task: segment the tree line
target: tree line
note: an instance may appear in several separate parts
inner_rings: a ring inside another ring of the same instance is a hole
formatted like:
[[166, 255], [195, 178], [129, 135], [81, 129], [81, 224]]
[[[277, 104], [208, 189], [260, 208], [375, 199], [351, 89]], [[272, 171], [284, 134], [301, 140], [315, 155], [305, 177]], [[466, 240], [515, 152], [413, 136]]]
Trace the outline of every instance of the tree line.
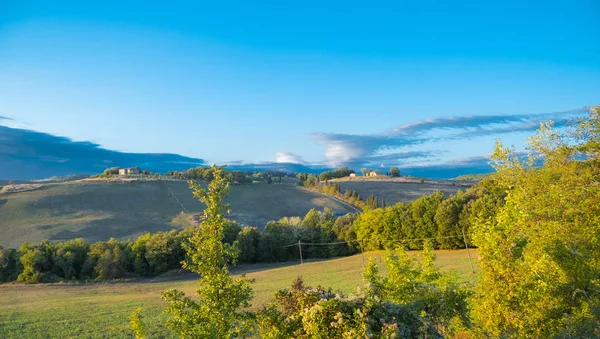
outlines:
[[200, 166], [195, 168], [191, 168], [185, 171], [170, 171], [166, 173], [166, 176], [181, 179], [211, 181], [214, 177], [214, 171], [217, 169], [223, 170], [224, 174], [230, 182], [235, 184], [254, 183], [281, 183], [283, 177], [288, 176], [288, 173], [280, 171], [257, 171], [227, 170], [225, 166]]

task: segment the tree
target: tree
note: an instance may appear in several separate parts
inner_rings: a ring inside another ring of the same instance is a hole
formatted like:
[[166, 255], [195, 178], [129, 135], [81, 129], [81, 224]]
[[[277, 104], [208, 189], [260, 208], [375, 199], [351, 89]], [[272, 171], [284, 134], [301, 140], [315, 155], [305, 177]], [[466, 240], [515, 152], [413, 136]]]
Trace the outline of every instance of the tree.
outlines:
[[400, 177], [400, 171], [398, 167], [393, 167], [389, 170], [388, 174], [393, 177]]
[[370, 171], [366, 168], [363, 168], [360, 170], [363, 176], [367, 176], [369, 172]]
[[239, 233], [237, 236], [237, 240], [240, 251], [240, 255], [239, 260], [244, 263], [253, 263], [257, 261], [258, 257], [258, 253], [257, 253], [259, 244], [260, 234], [257, 228], [253, 227], [245, 226]]
[[[410, 204], [412, 213], [412, 219], [414, 223], [414, 232], [410, 237], [414, 239], [435, 238], [438, 232], [435, 217], [438, 206], [444, 199], [444, 194], [437, 190], [435, 193], [422, 197], [414, 201]], [[422, 249], [422, 240], [410, 241], [410, 247], [414, 249]]]
[[455, 249], [464, 248], [464, 239], [463, 237], [464, 231], [460, 222], [460, 216], [463, 210], [466, 201], [464, 193], [459, 190], [455, 195], [441, 202], [436, 210], [435, 219], [437, 226], [437, 240], [440, 249]]
[[[498, 140], [493, 156], [498, 180], [507, 190], [506, 202], [494, 217], [480, 220], [474, 226], [473, 240], [479, 248], [480, 264], [483, 275], [477, 287], [473, 304], [475, 319], [489, 337], [549, 338], [554, 337], [588, 338], [597, 336], [600, 330], [600, 286], [597, 281], [600, 274], [600, 188], [597, 181], [600, 176], [600, 108], [591, 109], [588, 117], [577, 121], [576, 125], [564, 132], [555, 131], [551, 123], [542, 124], [537, 134], [529, 140], [530, 157], [524, 162], [514, 150], [503, 146]], [[542, 163], [542, 167], [535, 167], [535, 163]]]
[[46, 239], [38, 246], [31, 246], [26, 242], [22, 245], [19, 251], [21, 255], [20, 257], [20, 261], [23, 268], [22, 272], [18, 276], [18, 281], [30, 283], [36, 283], [54, 280], [47, 274], [51, 269], [51, 263], [50, 244]]
[[322, 172], [319, 176], [319, 180], [321, 181], [325, 181], [329, 180], [333, 178], [332, 173], [328, 171], [324, 172]]
[[5, 282], [12, 281], [16, 280], [20, 272], [20, 268], [19, 253], [15, 249], [11, 249], [5, 250], [0, 245], [0, 282]]
[[222, 243], [223, 233], [226, 222], [224, 214], [228, 212], [228, 206], [221, 203], [229, 188], [229, 184], [223, 173], [223, 169], [213, 166], [212, 170], [213, 178], [206, 191], [199, 183], [190, 180], [189, 184], [195, 197], [206, 205], [203, 215], [203, 221], [201, 225], [195, 228], [189, 240], [185, 245], [189, 260], [184, 262], [184, 267], [200, 275], [199, 284], [195, 300], [187, 296], [183, 292], [173, 289], [163, 292], [163, 298], [170, 304], [165, 311], [173, 316], [167, 321], [167, 326], [183, 337], [218, 338], [226, 338], [241, 337], [247, 334], [252, 328], [252, 313], [248, 310], [250, 301], [252, 297], [251, 281], [244, 277], [237, 279], [233, 279], [228, 269], [228, 263], [236, 260], [239, 254], [237, 246]]

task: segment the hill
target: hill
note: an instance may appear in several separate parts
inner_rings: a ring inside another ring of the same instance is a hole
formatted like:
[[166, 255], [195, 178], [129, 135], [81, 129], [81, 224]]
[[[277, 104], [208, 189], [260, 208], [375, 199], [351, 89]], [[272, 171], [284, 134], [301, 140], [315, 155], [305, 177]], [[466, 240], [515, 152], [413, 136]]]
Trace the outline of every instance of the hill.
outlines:
[[[56, 240], [63, 240], [82, 237], [90, 241], [106, 240], [111, 237], [122, 239], [134, 238], [144, 233], [161, 231], [183, 227], [189, 217], [180, 215], [181, 212], [200, 213], [204, 207], [193, 198], [186, 182], [177, 180], [161, 181], [114, 181], [86, 180], [59, 183], [45, 183], [33, 190], [11, 193], [0, 194], [0, 246], [17, 248], [24, 242], [36, 243], [43, 239]], [[303, 216], [312, 208], [322, 209], [326, 207], [341, 215], [351, 211], [347, 206], [323, 195], [296, 186], [292, 179], [281, 184], [261, 184], [233, 185], [227, 200], [233, 212], [228, 217], [245, 225], [252, 225], [262, 228], [268, 221], [279, 219], [285, 216]]]
[[[331, 180], [340, 184], [341, 192], [344, 193], [346, 189], [355, 190], [364, 200], [370, 195], [377, 196], [379, 199], [384, 198], [387, 205], [395, 204], [399, 202], [411, 202], [425, 195], [433, 193], [438, 190], [442, 191], [447, 196], [456, 193], [461, 187], [444, 182], [427, 180], [421, 183], [419, 179], [394, 178], [380, 177], [379, 179], [356, 177], [349, 180], [346, 178]], [[467, 187], [462, 187], [463, 190]]]
[[[128, 318], [137, 307], [143, 307], [142, 315], [147, 326], [149, 337], [177, 337], [166, 331], [164, 324], [166, 316], [162, 311], [167, 304], [161, 300], [160, 293], [166, 289], [177, 288], [192, 296], [197, 286], [196, 277], [190, 275], [177, 279], [162, 279], [127, 282], [77, 284], [41, 284], [37, 285], [9, 284], [0, 285], [0, 338], [46, 338], [50, 337], [125, 338], [131, 337]], [[246, 273], [248, 277], [256, 280], [253, 286], [255, 293], [252, 307], [256, 309], [270, 301], [277, 290], [290, 286], [295, 277], [302, 276], [308, 286], [322, 285], [346, 293], [352, 292], [356, 287], [363, 285], [362, 274], [363, 270], [361, 254], [349, 257], [329, 260], [309, 262], [299, 266], [296, 262], [247, 265], [233, 268], [233, 273], [237, 274]], [[455, 270], [466, 282], [472, 282], [476, 277], [470, 273], [467, 253], [463, 250], [456, 251], [436, 251], [438, 264], [442, 271]], [[364, 256], [379, 258], [382, 252], [369, 252]], [[476, 250], [470, 253], [476, 258]], [[416, 256], [418, 252], [408, 252]]]

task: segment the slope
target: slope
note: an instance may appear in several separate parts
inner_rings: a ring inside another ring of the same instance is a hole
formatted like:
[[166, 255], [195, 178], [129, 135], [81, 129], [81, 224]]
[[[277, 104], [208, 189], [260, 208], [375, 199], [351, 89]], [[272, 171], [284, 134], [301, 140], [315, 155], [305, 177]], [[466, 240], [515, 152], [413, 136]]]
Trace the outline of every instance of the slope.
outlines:
[[[181, 212], [198, 213], [203, 209], [202, 205], [194, 199], [185, 181], [140, 181], [118, 182], [94, 181], [74, 181], [72, 182], [44, 184], [35, 190], [14, 193], [0, 194], [0, 246], [9, 247], [18, 247], [25, 241], [36, 243], [43, 239], [60, 240], [82, 237], [90, 241], [106, 240], [111, 237], [122, 239], [134, 238], [146, 232], [156, 232], [182, 227], [182, 221], [188, 218], [179, 216]], [[334, 200], [317, 193], [296, 187], [293, 181], [275, 185], [261, 184], [237, 185], [232, 186], [228, 199], [233, 213], [228, 217], [245, 225], [252, 225], [262, 228], [268, 221], [278, 219], [285, 216], [302, 216], [312, 208], [322, 209], [328, 207], [336, 213], [345, 213], [350, 211], [348, 207]]]

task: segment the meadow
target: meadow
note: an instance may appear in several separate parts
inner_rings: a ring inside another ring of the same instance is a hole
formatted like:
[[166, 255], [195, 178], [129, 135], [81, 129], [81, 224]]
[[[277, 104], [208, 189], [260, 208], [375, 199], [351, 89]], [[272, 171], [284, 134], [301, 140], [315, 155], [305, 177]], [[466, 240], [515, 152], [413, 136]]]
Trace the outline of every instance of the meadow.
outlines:
[[[47, 183], [34, 190], [14, 193], [0, 194], [0, 246], [18, 248], [24, 241], [35, 244], [44, 239], [59, 241], [81, 237], [91, 242], [104, 241], [112, 237], [121, 240], [134, 239], [147, 232], [153, 233], [183, 227], [188, 218], [179, 216], [181, 212], [200, 213], [204, 207], [192, 195], [187, 184], [184, 180], [111, 182], [96, 180], [94, 181], [75, 181], [60, 183]], [[295, 180], [288, 180], [281, 184], [256, 184], [232, 185], [231, 190], [226, 202], [230, 203], [232, 212], [228, 217], [244, 225], [253, 225], [262, 229], [267, 222], [287, 216], [304, 216], [312, 207], [322, 211], [326, 206], [337, 214], [343, 214], [353, 211], [350, 207], [321, 194], [297, 187]]]
[[371, 179], [353, 178], [348, 181], [349, 177], [342, 180], [331, 180], [340, 184], [342, 194], [346, 189], [355, 190], [364, 199], [371, 195], [377, 196], [379, 199], [384, 198], [387, 205], [395, 204], [399, 202], [407, 203], [415, 200], [425, 195], [431, 194], [438, 190], [442, 192], [447, 196], [454, 194], [460, 189], [464, 191], [467, 187], [452, 186], [452, 185], [426, 181], [423, 183], [416, 181], [402, 181], [385, 178], [381, 179]]
[[[167, 304], [161, 300], [160, 293], [173, 287], [182, 290], [188, 295], [192, 295], [197, 285], [196, 276], [186, 274], [181, 276], [167, 276], [154, 279], [134, 281], [118, 281], [103, 283], [75, 283], [26, 285], [22, 284], [8, 284], [0, 285], [0, 338], [46, 338], [50, 337], [119, 338], [132, 337], [128, 321], [130, 315], [138, 307], [143, 307], [142, 315], [147, 325], [149, 338], [166, 338], [175, 337], [163, 327], [166, 316], [162, 311]], [[255, 280], [253, 287], [255, 294], [252, 307], [257, 309], [269, 302], [276, 291], [289, 286], [296, 277], [302, 276], [307, 285], [330, 287], [337, 291], [348, 293], [363, 285], [363, 258], [360, 254], [349, 257], [326, 260], [305, 262], [302, 266], [297, 262], [245, 265], [233, 268], [232, 272], [237, 275], [244, 274]], [[454, 251], [437, 251], [437, 264], [443, 272], [454, 271], [464, 282], [473, 283], [477, 277], [471, 273], [467, 252], [463, 249]], [[365, 252], [365, 260], [371, 257], [380, 262], [382, 252]], [[471, 251], [477, 272], [477, 251]], [[408, 253], [418, 258], [420, 254], [415, 251]]]

